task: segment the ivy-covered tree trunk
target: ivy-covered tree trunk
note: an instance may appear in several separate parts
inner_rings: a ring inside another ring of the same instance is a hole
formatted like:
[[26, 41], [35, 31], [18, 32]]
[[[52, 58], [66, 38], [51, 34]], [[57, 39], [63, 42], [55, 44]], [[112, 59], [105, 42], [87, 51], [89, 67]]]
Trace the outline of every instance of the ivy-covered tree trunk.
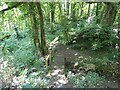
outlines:
[[76, 15], [75, 17], [76, 12], [75, 9], [76, 3], [75, 1], [72, 5], [71, 11], [72, 9], [71, 13], [72, 11], [71, 16], [72, 20], [75, 21], [76, 19]]
[[117, 51], [118, 55], [118, 84], [120, 88], [120, 10], [118, 13], [118, 53]]
[[55, 3], [53, 2], [50, 3], [51, 11], [51, 22], [54, 22], [55, 12]]
[[5, 24], [5, 20], [4, 17], [5, 17], [4, 14], [6, 13], [2, 12], [2, 28], [4, 28]]
[[54, 34], [54, 25], [53, 27], [55, 20], [55, 6], [56, 8], [55, 2], [51, 2], [50, 5], [51, 13], [50, 11], [51, 20], [50, 18], [51, 29], [51, 33]]
[[46, 2], [47, 6], [47, 8], [45, 10], [45, 14], [46, 18], [45, 16], [46, 23], [50, 23], [50, 18], [49, 7], [50, 9], [49, 3], [51, 2]]
[[117, 9], [114, 3], [110, 2], [106, 2], [105, 4], [103, 16], [101, 22], [102, 25], [105, 26], [112, 26], [114, 22], [117, 12]]
[[91, 4], [89, 2], [88, 9], [88, 18], [90, 15], [90, 8]]
[[[97, 5], [99, 11], [97, 17], [96, 15], [97, 19], [97, 23], [100, 24], [101, 22], [101, 18], [102, 18], [104, 13], [104, 9], [105, 5], [103, 3], [99, 3], [98, 7]], [[96, 12], [96, 14], [97, 14], [97, 13]]]
[[82, 16], [83, 12], [84, 1], [83, 3], [82, 1], [81, 7], [81, 11], [80, 16]]
[[96, 23], [100, 22], [98, 20], [99, 15], [98, 17], [99, 11], [99, 3], [97, 3], [96, 8]]
[[59, 2], [59, 13], [60, 11], [59, 17], [59, 21], [61, 21], [62, 11], [61, 6], [62, 8], [61, 2]]
[[24, 14], [24, 18], [25, 22], [24, 21], [25, 25], [26, 29], [28, 26], [28, 20], [27, 16], [28, 18], [28, 14]]
[[36, 5], [38, 10], [40, 21], [40, 30], [41, 44], [41, 50], [42, 56], [45, 56], [47, 51], [45, 50], [47, 50], [46, 47], [45, 32], [44, 29], [44, 23], [42, 10], [40, 2], [35, 2]]
[[69, 2], [67, 2], [67, 15], [69, 15]]
[[76, 12], [75, 7], [76, 7], [76, 3], [75, 1], [72, 5], [71, 3], [71, 14], [72, 22], [72, 26], [74, 29], [77, 25], [76, 18], [77, 20], [76, 16]]
[[33, 36], [34, 44], [38, 52], [37, 52], [40, 57], [40, 45], [39, 34], [37, 24], [37, 20], [35, 16], [36, 16], [35, 12], [33, 11], [35, 11], [35, 7], [33, 3], [28, 4], [31, 6], [29, 7], [30, 11], [29, 10], [30, 13], [31, 23], [33, 31]]

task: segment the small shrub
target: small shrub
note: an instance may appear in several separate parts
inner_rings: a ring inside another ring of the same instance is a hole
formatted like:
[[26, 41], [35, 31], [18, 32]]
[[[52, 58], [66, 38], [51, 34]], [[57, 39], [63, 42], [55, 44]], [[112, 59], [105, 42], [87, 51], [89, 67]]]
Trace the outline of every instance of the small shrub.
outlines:
[[76, 75], [78, 74], [69, 73], [68, 77], [69, 81], [69, 83], [78, 88], [92, 88], [99, 87], [99, 85], [103, 84], [105, 80], [104, 77], [100, 76], [98, 76], [100, 75], [94, 72], [88, 72], [88, 73], [84, 75], [80, 74]]
[[34, 60], [35, 60], [35, 55], [33, 53], [32, 49], [32, 45], [27, 45], [29, 44], [22, 46], [17, 50], [14, 52], [14, 63], [17, 67], [17, 65], [20, 66], [21, 65], [28, 66], [32, 65]]
[[18, 88], [23, 88], [21, 89], [30, 88], [46, 88], [48, 85], [48, 80], [44, 77], [42, 77], [42, 74], [38, 71], [39, 72], [35, 72], [31, 73], [28, 77], [27, 75], [28, 69], [24, 69], [26, 70], [22, 70], [19, 76], [16, 77], [15, 75], [13, 78], [13, 82], [12, 82], [15, 86], [16, 84]]
[[[80, 43], [84, 43], [84, 44], [84, 45], [88, 43], [88, 41], [89, 43], [90, 41], [89, 46], [92, 50], [97, 50], [102, 48], [109, 47], [113, 45], [114, 45], [114, 44], [116, 41], [117, 40], [115, 32], [111, 29], [113, 28], [105, 27], [101, 27], [100, 25], [96, 25], [92, 24], [94, 25], [89, 25], [89, 27], [86, 27], [82, 28], [80, 32], [79, 31], [79, 35], [78, 38], [79, 36], [78, 41], [82, 42]], [[83, 42], [87, 42], [85, 43]]]
[[5, 49], [12, 53], [12, 52], [17, 50], [19, 47], [19, 42], [17, 40], [17, 38], [16, 40], [13, 36], [11, 37], [10, 38], [6, 40], [6, 44]]

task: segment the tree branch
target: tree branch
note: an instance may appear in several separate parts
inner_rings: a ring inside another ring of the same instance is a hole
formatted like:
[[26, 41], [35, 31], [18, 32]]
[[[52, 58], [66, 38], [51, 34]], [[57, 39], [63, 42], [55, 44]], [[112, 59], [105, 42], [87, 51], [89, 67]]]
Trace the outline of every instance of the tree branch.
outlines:
[[23, 3], [18, 3], [12, 6], [2, 10], [0, 12], [4, 12], [17, 7], [26, 2], [21, 2]]

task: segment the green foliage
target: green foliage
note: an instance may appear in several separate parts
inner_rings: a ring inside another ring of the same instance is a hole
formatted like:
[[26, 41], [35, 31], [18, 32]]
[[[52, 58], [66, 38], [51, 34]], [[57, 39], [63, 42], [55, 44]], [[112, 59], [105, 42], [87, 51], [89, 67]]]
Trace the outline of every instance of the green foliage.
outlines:
[[18, 82], [20, 88], [21, 86], [23, 89], [28, 88], [46, 88], [48, 84], [48, 80], [44, 77], [42, 75], [40, 72], [41, 71], [31, 73], [29, 76], [29, 78], [27, 74], [28, 70], [29, 69], [25, 69], [24, 71], [23, 69], [18, 77], [14, 77], [13, 79], [13, 83]]
[[24, 35], [28, 36], [27, 37], [23, 39], [18, 41], [17, 38], [16, 40], [13, 34], [9, 39], [5, 40], [6, 44], [4, 51], [4, 53], [6, 56], [7, 58], [11, 53], [11, 56], [14, 58], [12, 59], [15, 66], [17, 67], [18, 65], [18, 67], [23, 66], [28, 66], [33, 65], [31, 64], [35, 62], [32, 62], [37, 60], [35, 59], [36, 57], [33, 51], [34, 51], [34, 47], [32, 43], [31, 45], [31, 43], [28, 33], [24, 32]]
[[86, 61], [83, 57], [83, 61], [79, 63], [79, 66], [82, 66], [84, 63], [84, 66], [88, 64], [92, 64], [91, 63], [95, 65], [95, 71], [100, 74], [104, 75], [108, 75], [113, 76], [117, 75], [118, 71], [118, 66], [116, 60], [111, 59], [109, 56], [110, 55], [105, 54], [103, 54], [107, 56], [98, 55], [100, 56], [98, 58], [97, 53], [96, 51], [96, 57], [92, 56], [92, 58], [87, 58]]
[[33, 48], [29, 45], [30, 46], [22, 46], [22, 48], [20, 48], [17, 50], [16, 51], [14, 54], [14, 63], [16, 63], [16, 65], [19, 64], [25, 64], [25, 66], [28, 65], [28, 66], [33, 63], [34, 57], [34, 55], [31, 49]]
[[[3, 62], [4, 66], [6, 66], [1, 69], [2, 71], [2, 69], [6, 71], [5, 73], [0, 74], [0, 76], [4, 79], [5, 77], [5, 79], [9, 78], [9, 75], [13, 74], [16, 75], [11, 78], [12, 79], [13, 77], [13, 81], [9, 82], [11, 83], [16, 83], [20, 86], [18, 87], [27, 88], [43, 88], [48, 86], [48, 81], [44, 75], [45, 75], [45, 71], [43, 65], [44, 67], [44, 60], [42, 58], [38, 58], [35, 54], [35, 49], [32, 43], [31, 42], [30, 37], [28, 31], [23, 31], [21, 35], [26, 36], [23, 39], [19, 40], [18, 40], [12, 35], [9, 39], [5, 40], [6, 44], [4, 52], [5, 54], [4, 59], [7, 60]], [[37, 71], [35, 72], [30, 72], [31, 68], [36, 68]], [[1, 63], [1, 59], [0, 61]], [[6, 73], [8, 74], [5, 74]]]
[[19, 42], [18, 44], [17, 38], [16, 40], [13, 36], [11, 37], [10, 38], [6, 40], [6, 45], [5, 49], [9, 51], [7, 52], [12, 52], [16, 51], [19, 47]]
[[92, 50], [95, 50], [111, 46], [115, 43], [117, 39], [116, 36], [115, 32], [110, 28], [106, 27], [102, 28], [101, 26], [97, 25], [93, 25], [95, 24], [88, 26], [87, 26], [82, 29], [80, 33], [81, 37], [80, 35], [80, 39], [82, 39], [82, 41], [89, 42], [91, 43], [89, 45]]
[[29, 77], [27, 77], [27, 72], [26, 74], [27, 70], [28, 69], [25, 69], [22, 74], [18, 77], [21, 81], [22, 82], [27, 81], [21, 85], [23, 89], [26, 88], [46, 88], [48, 84], [48, 80], [44, 77], [41, 77], [41, 76], [40, 72], [35, 72], [29, 75]]
[[96, 71], [99, 72], [103, 72], [110, 61], [107, 57], [103, 57], [102, 59], [98, 58], [97, 58], [94, 60], [91, 61], [95, 64], [96, 68]]
[[92, 88], [99, 87], [99, 85], [103, 84], [105, 79], [103, 78], [105, 77], [99, 76], [100, 75], [94, 72], [88, 72], [88, 73], [84, 75], [78, 74], [79, 75], [75, 74], [75, 76], [73, 73], [69, 73], [68, 75], [69, 83], [78, 88]]
[[[32, 35], [34, 34], [31, 32], [35, 30], [26, 30], [24, 31], [23, 29], [30, 28], [32, 27], [30, 19], [29, 7], [29, 3], [28, 3], [18, 6], [18, 7], [11, 10], [6, 11], [3, 13], [1, 13], [1, 17], [0, 19], [1, 23], [0, 27], [0, 39], [4, 37], [5, 35], [9, 34], [12, 36], [8, 39], [3, 40], [5, 41], [0, 40], [0, 50], [1, 48], [0, 57], [4, 57], [0, 58], [1, 60], [0, 64], [2, 63], [5, 67], [0, 71], [5, 71], [4, 73], [0, 74], [1, 77], [6, 79], [7, 78], [13, 74], [18, 77], [17, 78], [20, 83], [19, 84], [19, 85], [24, 88], [36, 88], [34, 87], [46, 88], [48, 85], [48, 81], [45, 77], [45, 75], [44, 60], [41, 58], [36, 56], [36, 50], [33, 44], [33, 39]], [[53, 6], [55, 6], [55, 13], [50, 12], [54, 10], [52, 10], [50, 4], [52, 3], [45, 3], [41, 3], [41, 4], [44, 16], [43, 18], [44, 20], [44, 25], [47, 47], [53, 39], [57, 37], [59, 37], [59, 39], [60, 43], [65, 44], [70, 42], [71, 41], [75, 42], [73, 43], [79, 42], [73, 46], [77, 48], [75, 49], [83, 48], [81, 47], [89, 48], [95, 51], [110, 47], [115, 46], [117, 42], [116, 34], [112, 29], [111, 27], [104, 27], [100, 25], [96, 24], [96, 20], [100, 20], [102, 16], [106, 12], [101, 8], [104, 4], [99, 4], [98, 10], [98, 14], [101, 14], [99, 15], [95, 15], [97, 11], [96, 12], [97, 9], [96, 4], [83, 3], [66, 3], [64, 7], [61, 3], [53, 3]], [[80, 61], [78, 68], [84, 67], [87, 64], [94, 64], [97, 72], [108, 72], [112, 74], [117, 73], [116, 68], [117, 64], [115, 59], [117, 59], [119, 55], [113, 52], [111, 52], [109, 59], [106, 54], [104, 56], [98, 55], [101, 57], [100, 58], [95, 54], [97, 58], [91, 57], [93, 58], [86, 58], [87, 54], [85, 54], [85, 59], [84, 57], [80, 57], [78, 61]], [[80, 75], [69, 73], [68, 76], [69, 82], [76, 87], [91, 87], [91, 88], [95, 87], [99, 84], [102, 84], [104, 80], [104, 77], [99, 76], [98, 73], [92, 72], [87, 72], [89, 73], [82, 75], [81, 73]], [[17, 40], [13, 34], [13, 27], [17, 27], [20, 32], [20, 30], [21, 29], [20, 35], [24, 37], [23, 39]], [[1, 2], [0, 5], [2, 6], [6, 6], [10, 7], [15, 5], [18, 3], [6, 2]], [[35, 11], [36, 15], [35, 17], [37, 20], [35, 24], [36, 24], [39, 30], [40, 27], [38, 25], [40, 23], [38, 17], [39, 16], [37, 11]], [[30, 69], [35, 67], [37, 71], [29, 73]], [[88, 14], [88, 4], [91, 5], [89, 15]], [[54, 22], [51, 22], [51, 18], [52, 14], [54, 17]], [[4, 51], [2, 51], [2, 47], [5, 45]], [[116, 18], [115, 23], [116, 25], [118, 22]], [[118, 5], [114, 4], [117, 9]], [[115, 67], [110, 67], [108, 66], [112, 66], [115, 65]], [[3, 62], [2, 60], [4, 58]], [[112, 60], [110, 60], [111, 57]], [[13, 82], [15, 81], [14, 79]]]

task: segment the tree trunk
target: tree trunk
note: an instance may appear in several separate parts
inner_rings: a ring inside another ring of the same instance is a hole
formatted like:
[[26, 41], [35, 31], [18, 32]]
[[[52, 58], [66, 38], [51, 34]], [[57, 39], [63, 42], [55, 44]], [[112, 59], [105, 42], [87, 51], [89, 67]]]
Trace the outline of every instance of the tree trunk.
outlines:
[[103, 3], [99, 3], [98, 11], [99, 10], [100, 10], [98, 15], [97, 20], [98, 24], [102, 23], [101, 22], [101, 18], [102, 19], [104, 13], [104, 9], [105, 5]]
[[27, 19], [28, 15], [29, 14], [24, 14], [24, 18], [25, 28], [29, 27], [28, 26], [28, 17]]
[[51, 11], [51, 22], [53, 23], [54, 22], [55, 12], [55, 3], [53, 2], [50, 3]]
[[44, 27], [44, 23], [42, 10], [40, 2], [35, 2], [36, 5], [38, 10], [40, 21], [40, 30], [41, 44], [41, 52], [43, 56], [45, 56], [47, 52], [46, 49], [47, 51], [46, 46], [45, 34]]
[[50, 21], [51, 27], [51, 34], [54, 34], [54, 28], [55, 16], [55, 4], [56, 3], [52, 2], [50, 4], [51, 10], [51, 14], [50, 12], [51, 16], [50, 14], [51, 18], [50, 20], [52, 21]]
[[120, 87], [120, 11], [118, 14], [118, 84], [119, 86], [117, 87]]
[[90, 15], [90, 6], [91, 6], [89, 2], [88, 9], [88, 18]]
[[99, 10], [98, 12], [99, 8], [99, 3], [97, 3], [96, 10], [96, 23], [98, 23], [98, 18]]
[[69, 2], [67, 2], [67, 15], [69, 15]]
[[37, 24], [37, 20], [35, 16], [36, 16], [35, 12], [33, 11], [35, 11], [35, 7], [33, 3], [28, 4], [30, 5], [30, 9], [29, 7], [30, 11], [31, 21], [33, 32], [33, 36], [34, 44], [37, 50], [38, 55], [40, 56], [40, 50], [41, 52], [40, 47], [40, 41], [38, 36], [39, 36]]
[[73, 5], [72, 3], [72, 10], [71, 8], [72, 12], [72, 15], [71, 16], [73, 21], [77, 20], [76, 19], [76, 14], [75, 16], [76, 12], [75, 9], [76, 3], [75, 1]]
[[60, 12], [59, 17], [59, 21], [61, 21], [62, 9], [61, 10], [62, 5], [61, 7], [61, 2], [59, 2], [59, 10]]
[[45, 14], [46, 12], [46, 22], [49, 23], [50, 23], [50, 17], [51, 19], [50, 14], [48, 11], [49, 11], [49, 3], [51, 2], [47, 2], [47, 6], [46, 10]]
[[117, 8], [116, 8], [114, 3], [108, 2], [105, 3], [105, 4], [103, 16], [101, 22], [102, 25], [107, 26], [112, 26], [114, 22], [117, 12]]
[[82, 1], [81, 7], [81, 11], [80, 16], [82, 16], [83, 12], [83, 5], [84, 3]]
[[[2, 12], [2, 28], [6, 27], [5, 26], [5, 17], [4, 19], [5, 15], [4, 17], [4, 12]], [[5, 30], [4, 29], [4, 31], [5, 31]]]

